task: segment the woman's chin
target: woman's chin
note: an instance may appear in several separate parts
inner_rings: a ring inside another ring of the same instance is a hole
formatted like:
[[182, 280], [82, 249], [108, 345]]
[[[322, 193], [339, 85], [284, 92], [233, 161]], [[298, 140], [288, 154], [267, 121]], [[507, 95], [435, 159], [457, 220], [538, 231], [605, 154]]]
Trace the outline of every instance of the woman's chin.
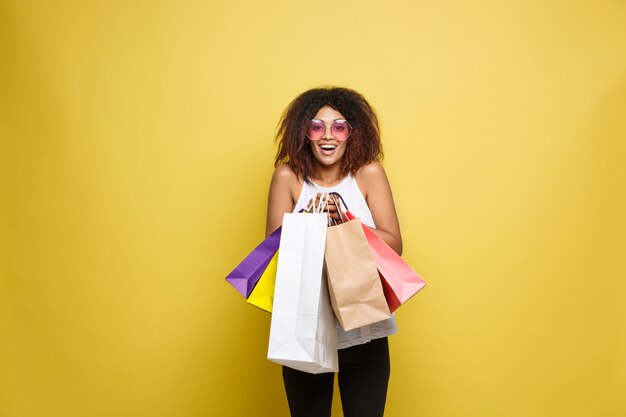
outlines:
[[341, 162], [341, 158], [333, 157], [322, 157], [316, 156], [316, 161], [320, 164], [324, 166], [332, 166], [340, 163]]
[[332, 166], [341, 162], [344, 152], [338, 152], [336, 151], [328, 155], [324, 153], [320, 152], [314, 152], [314, 156], [317, 162], [322, 165], [327, 166]]

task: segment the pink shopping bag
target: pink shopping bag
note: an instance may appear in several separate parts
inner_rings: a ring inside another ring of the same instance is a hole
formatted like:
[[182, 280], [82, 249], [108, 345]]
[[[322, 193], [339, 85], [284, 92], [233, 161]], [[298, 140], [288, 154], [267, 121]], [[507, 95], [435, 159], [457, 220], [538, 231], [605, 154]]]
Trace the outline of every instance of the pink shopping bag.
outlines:
[[[403, 304], [425, 286], [426, 282], [390, 247], [377, 235], [366, 226], [362, 225], [375, 263], [381, 278], [386, 299], [391, 312], [395, 311], [401, 304]], [[356, 218], [353, 214], [346, 210], [346, 215], [351, 219]]]

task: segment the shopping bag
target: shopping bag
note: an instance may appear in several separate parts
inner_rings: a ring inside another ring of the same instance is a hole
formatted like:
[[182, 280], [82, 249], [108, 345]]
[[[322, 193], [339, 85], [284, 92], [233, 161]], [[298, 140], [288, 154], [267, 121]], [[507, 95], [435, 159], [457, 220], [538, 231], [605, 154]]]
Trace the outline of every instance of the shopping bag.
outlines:
[[247, 300], [247, 302], [271, 313], [272, 309], [274, 292], [277, 266], [278, 250], [272, 258]]
[[338, 370], [337, 343], [335, 321], [329, 299], [326, 281], [323, 276], [324, 250], [328, 217], [326, 213], [286, 213], [283, 219], [277, 267], [272, 316], [271, 320], [268, 351], [268, 360], [309, 373], [333, 372]]
[[253, 289], [275, 254], [279, 246], [281, 231], [280, 226], [262, 242], [226, 277], [226, 280], [238, 291], [245, 297], [248, 298]]
[[[423, 288], [426, 284], [422, 277], [416, 272], [390, 247], [375, 233], [363, 225], [362, 227], [370, 249], [373, 259], [380, 274], [387, 303], [391, 312], [393, 312], [401, 305]], [[349, 211], [345, 211], [349, 219], [355, 219], [355, 216]]]
[[331, 301], [334, 312], [343, 329], [347, 331], [387, 319], [391, 314], [386, 301], [381, 281], [364, 233], [362, 225], [358, 218], [328, 228], [326, 241], [325, 258], [328, 277], [328, 283]]

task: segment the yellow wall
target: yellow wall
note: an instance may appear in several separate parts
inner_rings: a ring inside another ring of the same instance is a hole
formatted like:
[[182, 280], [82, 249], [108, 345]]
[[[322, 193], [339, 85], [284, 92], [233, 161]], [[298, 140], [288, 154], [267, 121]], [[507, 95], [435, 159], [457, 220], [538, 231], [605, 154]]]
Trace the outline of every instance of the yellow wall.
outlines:
[[388, 173], [394, 190], [405, 241], [405, 257], [430, 284], [398, 312], [400, 333], [391, 339], [393, 365], [387, 417], [622, 417], [626, 415], [626, 278], [626, 3], [618, 1], [407, 1], [401, 2], [273, 0], [269, 2], [10, 0], [0, 5], [0, 274], [0, 417], [56, 417], [287, 416], [279, 367], [265, 360], [269, 315], [246, 304], [223, 278], [263, 236], [266, 194], [272, 169], [274, 127], [284, 106], [302, 90], [328, 83], [348, 86], [363, 92], [380, 112]]

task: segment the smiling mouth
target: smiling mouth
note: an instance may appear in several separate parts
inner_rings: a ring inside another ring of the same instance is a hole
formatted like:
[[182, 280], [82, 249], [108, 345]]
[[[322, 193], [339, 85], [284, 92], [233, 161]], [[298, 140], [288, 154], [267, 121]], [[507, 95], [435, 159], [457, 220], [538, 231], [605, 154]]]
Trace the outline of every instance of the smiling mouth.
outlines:
[[327, 144], [324, 144], [320, 145], [320, 148], [325, 151], [332, 151], [337, 148], [337, 145]]

